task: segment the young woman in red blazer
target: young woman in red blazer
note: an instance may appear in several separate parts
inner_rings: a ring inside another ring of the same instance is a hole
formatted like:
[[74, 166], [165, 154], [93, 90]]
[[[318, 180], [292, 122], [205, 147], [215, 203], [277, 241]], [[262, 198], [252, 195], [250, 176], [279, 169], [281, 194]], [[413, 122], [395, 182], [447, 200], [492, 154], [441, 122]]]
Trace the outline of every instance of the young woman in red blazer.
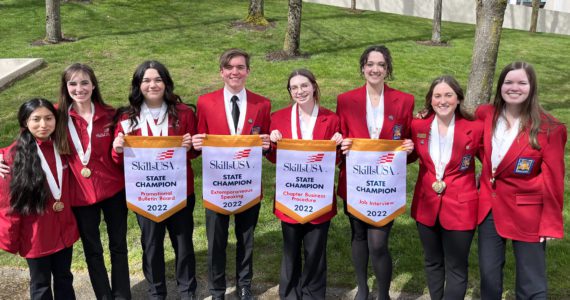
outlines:
[[[340, 119], [343, 140], [341, 149], [345, 152], [349, 149], [352, 142], [351, 138], [361, 138], [403, 140], [408, 154], [413, 151], [413, 144], [410, 139], [410, 127], [413, 116], [414, 99], [412, 95], [391, 88], [385, 84], [385, 79], [390, 79], [392, 74], [392, 59], [389, 51], [384, 45], [368, 47], [360, 57], [360, 70], [366, 81], [364, 86], [339, 95], [337, 101], [337, 113]], [[358, 289], [356, 299], [367, 299], [369, 292], [367, 281], [368, 260], [370, 255], [377, 282], [379, 299], [389, 299], [389, 291], [392, 273], [392, 261], [388, 247], [388, 238], [393, 222], [381, 227], [372, 226], [347, 213], [350, 221], [352, 235], [351, 239], [352, 257], [357, 279]], [[340, 167], [338, 190], [338, 195], [346, 201], [346, 170], [344, 160]]]
[[[69, 164], [77, 186], [76, 192], [72, 201], [73, 211], [76, 217], [92, 286], [97, 299], [110, 299], [114, 298], [127, 299], [131, 298], [126, 236], [127, 230], [127, 210], [124, 192], [124, 178], [120, 166], [114, 162], [111, 156], [113, 137], [111, 125], [115, 112], [113, 108], [105, 104], [101, 96], [97, 79], [92, 68], [84, 64], [76, 63], [67, 67], [62, 75], [58, 105], [58, 110], [61, 120], [55, 130], [68, 139], [65, 150], [70, 151]], [[102, 214], [106, 223], [112, 267], [110, 283], [103, 256], [103, 250], [99, 228]]]
[[546, 241], [550, 239], [561, 239], [563, 235], [563, 202], [565, 169], [564, 164], [564, 150], [567, 139], [567, 130], [565, 126], [541, 108], [538, 98], [537, 78], [533, 67], [525, 62], [514, 62], [504, 68], [499, 77], [493, 104], [480, 106], [477, 111], [477, 117], [484, 121], [484, 146], [478, 214], [479, 232], [479, 263], [481, 275], [481, 299], [500, 299], [503, 291], [502, 272], [505, 261], [505, 247], [507, 238], [512, 241], [516, 262], [516, 299], [545, 299], [547, 295], [546, 264], [545, 257]]
[[[129, 97], [129, 106], [118, 110], [118, 122], [115, 128], [115, 139], [113, 145], [113, 157], [118, 163], [122, 163], [122, 156], [125, 134], [139, 136], [183, 136], [182, 148], [191, 149], [191, 134], [196, 134], [196, 119], [193, 110], [182, 102], [179, 96], [174, 93], [174, 83], [167, 68], [158, 61], [147, 61], [139, 65], [133, 74], [131, 90]], [[148, 293], [150, 299], [165, 299], [167, 295], [164, 254], [164, 238], [167, 229], [177, 258], [175, 270], [178, 288], [181, 299], [196, 299], [195, 255], [192, 238], [194, 225], [193, 218], [193, 213], [195, 202], [193, 172], [190, 159], [194, 158], [189, 151], [187, 163], [187, 205], [162, 222], [158, 223], [136, 213], [138, 223], [141, 230], [141, 242], [143, 250], [143, 271], [148, 284]]]
[[[73, 245], [79, 238], [76, 221], [71, 210], [71, 200], [72, 196], [67, 157], [60, 152], [61, 144], [68, 142], [54, 133], [58, 120], [56, 109], [48, 100], [37, 98], [26, 102], [19, 108], [18, 117], [21, 131], [17, 140], [7, 148], [0, 150], [4, 164], [11, 167], [11, 172], [0, 179], [0, 249], [25, 257], [30, 271], [30, 299], [76, 299], [72, 284], [73, 278], [71, 267]], [[53, 294], [52, 291], [52, 275], [53, 277]]]
[[410, 215], [415, 219], [424, 251], [425, 269], [431, 299], [461, 299], [465, 297], [468, 279], [468, 263], [469, 251], [477, 223], [478, 196], [475, 178], [475, 164], [474, 159], [482, 147], [483, 128], [481, 122], [472, 121], [472, 117], [461, 108], [465, 96], [458, 82], [452, 76], [442, 76], [433, 81], [425, 99], [425, 114], [423, 119], [413, 119], [411, 129], [415, 152], [419, 158], [419, 170]]
[[[336, 214], [336, 201], [333, 201], [333, 210], [305, 224], [301, 224], [278, 209], [274, 208], [274, 214], [281, 220], [283, 239], [283, 256], [281, 266], [281, 275], [279, 285], [279, 295], [281, 299], [298, 299], [307, 298], [324, 299], [326, 292], [326, 250], [327, 238], [330, 221]], [[335, 113], [319, 105], [320, 91], [315, 77], [309, 70], [301, 69], [292, 72], [289, 77], [287, 86], [293, 105], [272, 113], [271, 119], [270, 138], [272, 143], [277, 143], [283, 138], [295, 139], [334, 140], [339, 146], [342, 141], [339, 119]], [[276, 163], [276, 148], [272, 147], [267, 157], [271, 162]], [[298, 119], [292, 122], [292, 114]], [[304, 267], [302, 263], [302, 251], [304, 255]], [[292, 124], [297, 124], [293, 129]]]

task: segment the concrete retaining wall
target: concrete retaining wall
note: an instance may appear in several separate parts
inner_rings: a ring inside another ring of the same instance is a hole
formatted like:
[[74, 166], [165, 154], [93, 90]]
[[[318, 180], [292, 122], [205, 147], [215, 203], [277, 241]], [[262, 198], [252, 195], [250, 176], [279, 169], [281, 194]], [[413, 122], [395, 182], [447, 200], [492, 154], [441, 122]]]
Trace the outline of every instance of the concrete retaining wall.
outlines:
[[[429, 19], [433, 19], [433, 0], [356, 0], [356, 9], [378, 11], [403, 15], [420, 17]], [[462, 23], [475, 24], [476, 20], [476, 14], [475, 1], [471, 0], [443, 0], [442, 20]], [[540, 9], [537, 27], [538, 32], [554, 33], [559, 34], [570, 35], [570, 13]], [[528, 30], [530, 26], [530, 21], [532, 9], [529, 7], [509, 4], [506, 9], [503, 27], [507, 28], [523, 30]], [[350, 8], [351, 4], [351, 0], [303, 0], [306, 2], [323, 4]]]

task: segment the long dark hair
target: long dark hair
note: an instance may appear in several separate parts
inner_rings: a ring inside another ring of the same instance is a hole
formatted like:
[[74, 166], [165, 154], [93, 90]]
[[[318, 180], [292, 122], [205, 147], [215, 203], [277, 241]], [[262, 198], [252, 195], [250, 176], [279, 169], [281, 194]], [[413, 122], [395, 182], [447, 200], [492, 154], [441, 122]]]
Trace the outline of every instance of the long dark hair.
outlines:
[[58, 110], [60, 119], [56, 127], [57, 136], [63, 141], [57, 143], [61, 145], [60, 154], [71, 154], [71, 149], [67, 137], [68, 110], [73, 101], [67, 89], [67, 83], [75, 73], [81, 72], [88, 75], [94, 88], [92, 92], [91, 99], [93, 103], [99, 104], [107, 108], [111, 108], [103, 100], [100, 91], [98, 81], [92, 68], [87, 65], [79, 63], [75, 63], [68, 66], [63, 72], [61, 76], [58, 104]]
[[529, 127], [529, 142], [533, 149], [541, 150], [541, 146], [539, 145], [537, 137], [543, 121], [541, 117], [543, 115], [547, 115], [547, 120], [551, 123], [558, 123], [544, 111], [539, 102], [538, 93], [538, 86], [536, 73], [531, 64], [521, 61], [517, 61], [505, 66], [499, 76], [496, 89], [495, 97], [493, 103], [495, 109], [493, 119], [493, 132], [499, 117], [502, 113], [506, 105], [501, 93], [502, 86], [508, 73], [515, 70], [524, 70], [528, 78], [528, 82], [530, 90], [527, 99], [521, 104], [520, 121], [520, 125], [519, 132]]
[[424, 112], [426, 112], [425, 118], [435, 113], [431, 103], [435, 87], [441, 83], [445, 83], [453, 90], [456, 95], [458, 100], [458, 104], [455, 110], [455, 114], [469, 120], [473, 120], [473, 116], [465, 110], [462, 104], [464, 100], [464, 93], [460, 85], [455, 78], [449, 75], [443, 75], [433, 80], [429, 89], [425, 97]]
[[132, 78], [129, 99], [129, 106], [118, 109], [114, 119], [114, 123], [117, 124], [122, 113], [127, 113], [133, 128], [138, 125], [138, 118], [140, 114], [141, 106], [144, 102], [144, 96], [140, 88], [145, 72], [149, 69], [154, 69], [157, 71], [165, 85], [164, 98], [163, 99], [167, 106], [167, 112], [173, 119], [174, 126], [176, 126], [178, 117], [176, 110], [176, 105], [182, 102], [181, 98], [173, 92], [174, 90], [174, 84], [171, 76], [168, 70], [164, 65], [157, 61], [150, 60], [144, 62], [136, 68]]
[[21, 105], [18, 114], [18, 120], [21, 130], [15, 146], [12, 151], [12, 155], [14, 158], [12, 168], [12, 177], [10, 183], [10, 204], [11, 210], [22, 215], [41, 214], [45, 211], [45, 208], [48, 201], [49, 190], [47, 185], [46, 176], [42, 170], [41, 161], [37, 152], [36, 140], [27, 127], [27, 122], [31, 114], [38, 108], [45, 107], [53, 113], [56, 120], [56, 127], [59, 122], [57, 112], [52, 103], [45, 99], [39, 98], [34, 98]]
[[290, 82], [293, 77], [298, 76], [302, 76], [308, 79], [312, 85], [314, 90], [313, 95], [314, 100], [316, 104], [320, 104], [320, 89], [318, 84], [316, 80], [316, 78], [312, 72], [306, 69], [297, 69], [292, 72], [289, 77], [287, 81], [287, 89], [290, 95], [291, 101], [293, 101], [292, 94], [291, 96]]

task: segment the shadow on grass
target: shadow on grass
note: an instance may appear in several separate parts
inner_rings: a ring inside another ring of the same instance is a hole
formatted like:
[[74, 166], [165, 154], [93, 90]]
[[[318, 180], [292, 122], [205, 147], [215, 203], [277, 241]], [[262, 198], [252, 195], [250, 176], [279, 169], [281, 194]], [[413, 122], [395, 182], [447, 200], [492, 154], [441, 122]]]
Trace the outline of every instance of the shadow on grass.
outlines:
[[[316, 36], [327, 41], [329, 47], [324, 47], [320, 49], [316, 49], [310, 53], [311, 55], [336, 53], [348, 50], [363, 49], [368, 46], [378, 44], [388, 44], [408, 41], [413, 42], [424, 39], [429, 38], [431, 32], [423, 34], [411, 35], [385, 39], [372, 39], [359, 43], [355, 43], [347, 37], [332, 31], [327, 32], [323, 27], [304, 26], [304, 30], [311, 32]], [[449, 43], [454, 39], [460, 39], [472, 37], [473, 30], [466, 30], [461, 32], [457, 32], [453, 35], [446, 39]], [[339, 45], [339, 43], [346, 43], [346, 46]]]

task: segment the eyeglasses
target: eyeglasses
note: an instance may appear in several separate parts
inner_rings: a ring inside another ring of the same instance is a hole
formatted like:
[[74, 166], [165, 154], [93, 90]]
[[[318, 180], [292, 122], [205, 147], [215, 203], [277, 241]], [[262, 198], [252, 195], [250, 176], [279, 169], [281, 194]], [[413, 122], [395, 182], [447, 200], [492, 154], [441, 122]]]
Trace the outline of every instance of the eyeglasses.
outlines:
[[308, 83], [304, 83], [299, 86], [291, 86], [290, 85], [289, 90], [291, 93], [295, 93], [299, 91], [307, 91], [311, 86], [312, 85]]

